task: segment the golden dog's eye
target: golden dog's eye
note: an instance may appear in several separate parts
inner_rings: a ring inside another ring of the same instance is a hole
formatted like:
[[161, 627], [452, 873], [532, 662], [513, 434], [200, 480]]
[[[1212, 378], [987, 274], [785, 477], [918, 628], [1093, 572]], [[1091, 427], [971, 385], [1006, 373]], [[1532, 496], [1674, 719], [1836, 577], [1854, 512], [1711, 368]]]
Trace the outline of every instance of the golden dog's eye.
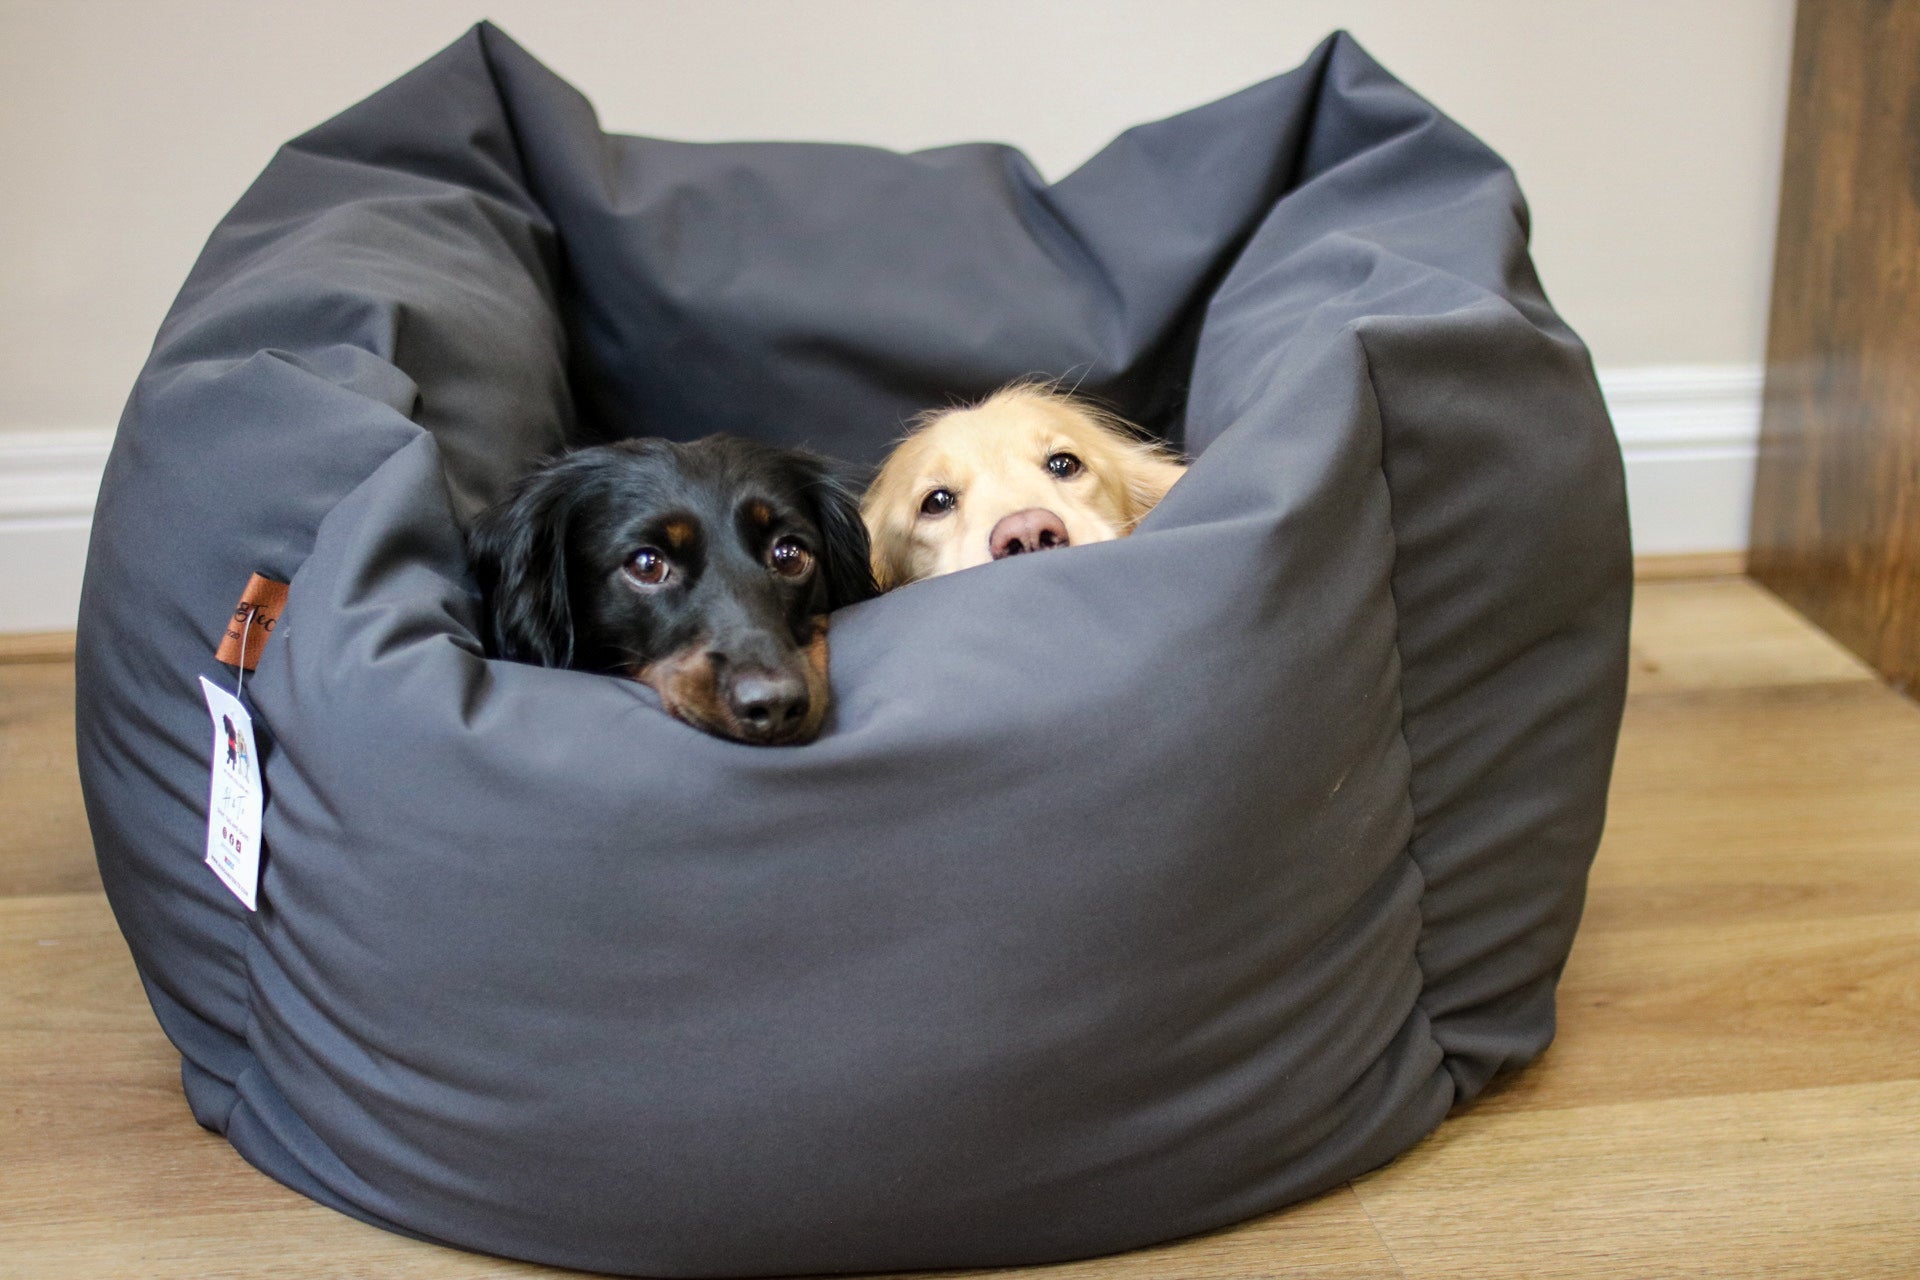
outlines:
[[1046, 467], [1055, 478], [1063, 480], [1077, 476], [1083, 469], [1083, 464], [1077, 456], [1069, 452], [1062, 451], [1050, 455], [1046, 461]]
[[669, 580], [672, 570], [664, 554], [655, 547], [643, 547], [632, 555], [623, 570], [633, 581], [646, 586], [658, 586]]
[[787, 578], [800, 578], [805, 576], [813, 569], [814, 555], [795, 538], [786, 537], [777, 540], [768, 551], [768, 563], [775, 573]]
[[951, 491], [943, 488], [936, 488], [927, 494], [920, 506], [920, 514], [928, 516], [936, 516], [943, 515], [953, 510], [956, 504], [955, 496]]

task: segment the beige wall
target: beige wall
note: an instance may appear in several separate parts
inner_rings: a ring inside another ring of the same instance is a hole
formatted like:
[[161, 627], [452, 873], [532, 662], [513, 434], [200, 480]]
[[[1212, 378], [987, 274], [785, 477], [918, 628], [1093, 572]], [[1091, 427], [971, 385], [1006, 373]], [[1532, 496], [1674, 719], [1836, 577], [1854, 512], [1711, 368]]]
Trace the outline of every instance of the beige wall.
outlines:
[[821, 0], [790, 4], [766, 0], [496, 0], [487, 6], [447, 0], [0, 0], [0, 429], [110, 426], [170, 298], [210, 228], [283, 140], [365, 95], [489, 15], [596, 102], [608, 128], [689, 138], [835, 138], [909, 148], [984, 137], [1022, 144], [1049, 176], [1064, 173], [1122, 127], [1197, 104], [1294, 65], [1329, 28], [1346, 25], [1389, 67], [1513, 161], [1533, 205], [1536, 254], [1549, 291], [1607, 369], [1664, 364], [1749, 364], [1761, 359], [1792, 15], [1789, 0], [1125, 0]]

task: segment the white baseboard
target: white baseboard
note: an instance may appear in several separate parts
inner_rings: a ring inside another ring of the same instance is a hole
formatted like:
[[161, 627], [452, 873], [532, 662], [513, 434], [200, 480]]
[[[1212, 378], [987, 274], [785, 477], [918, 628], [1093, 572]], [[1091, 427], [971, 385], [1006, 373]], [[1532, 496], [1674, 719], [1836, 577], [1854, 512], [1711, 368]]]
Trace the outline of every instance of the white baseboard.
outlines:
[[0, 633], [70, 630], [74, 627], [94, 502], [113, 435], [111, 429], [0, 430]]
[[1757, 365], [1663, 366], [1601, 371], [1600, 380], [1623, 452], [1636, 555], [1745, 551], [1747, 544], [1761, 412], [1763, 369]]
[[[1643, 555], [1742, 551], [1746, 546], [1760, 414], [1762, 375], [1759, 366], [1659, 366], [1603, 371], [1600, 379], [1624, 453], [1636, 553]], [[93, 504], [113, 432], [101, 430], [0, 430], [0, 633], [67, 630], [74, 626]]]

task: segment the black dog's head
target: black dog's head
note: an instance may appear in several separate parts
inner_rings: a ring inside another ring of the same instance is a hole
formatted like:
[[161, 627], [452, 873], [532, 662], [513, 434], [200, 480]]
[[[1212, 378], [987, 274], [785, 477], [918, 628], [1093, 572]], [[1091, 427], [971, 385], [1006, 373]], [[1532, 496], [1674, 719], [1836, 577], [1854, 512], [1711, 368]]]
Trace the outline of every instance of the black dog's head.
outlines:
[[756, 744], [800, 743], [817, 736], [828, 703], [826, 613], [875, 595], [867, 536], [855, 496], [817, 456], [714, 436], [691, 444], [639, 439], [572, 452], [526, 477], [506, 500], [480, 516], [468, 540], [481, 590], [490, 652], [513, 661], [630, 675], [654, 687], [669, 713], [710, 733]]

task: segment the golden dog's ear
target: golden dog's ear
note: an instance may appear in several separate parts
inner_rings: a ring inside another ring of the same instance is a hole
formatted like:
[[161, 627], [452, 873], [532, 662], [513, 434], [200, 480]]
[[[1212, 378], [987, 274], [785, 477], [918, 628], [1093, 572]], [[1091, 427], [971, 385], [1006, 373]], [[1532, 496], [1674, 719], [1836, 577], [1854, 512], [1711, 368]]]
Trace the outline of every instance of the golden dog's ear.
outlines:
[[1185, 472], [1187, 465], [1157, 449], [1141, 448], [1125, 467], [1126, 529], [1129, 533], [1164, 497]]
[[878, 523], [869, 522], [872, 576], [879, 592], [885, 593], [905, 584], [907, 570], [898, 540], [886, 535]]
[[861, 514], [869, 534], [872, 575], [878, 590], [883, 593], [904, 585], [909, 579], [910, 569], [907, 563], [907, 535], [899, 517], [903, 499], [896, 470], [884, 466], [872, 482], [861, 504]]

